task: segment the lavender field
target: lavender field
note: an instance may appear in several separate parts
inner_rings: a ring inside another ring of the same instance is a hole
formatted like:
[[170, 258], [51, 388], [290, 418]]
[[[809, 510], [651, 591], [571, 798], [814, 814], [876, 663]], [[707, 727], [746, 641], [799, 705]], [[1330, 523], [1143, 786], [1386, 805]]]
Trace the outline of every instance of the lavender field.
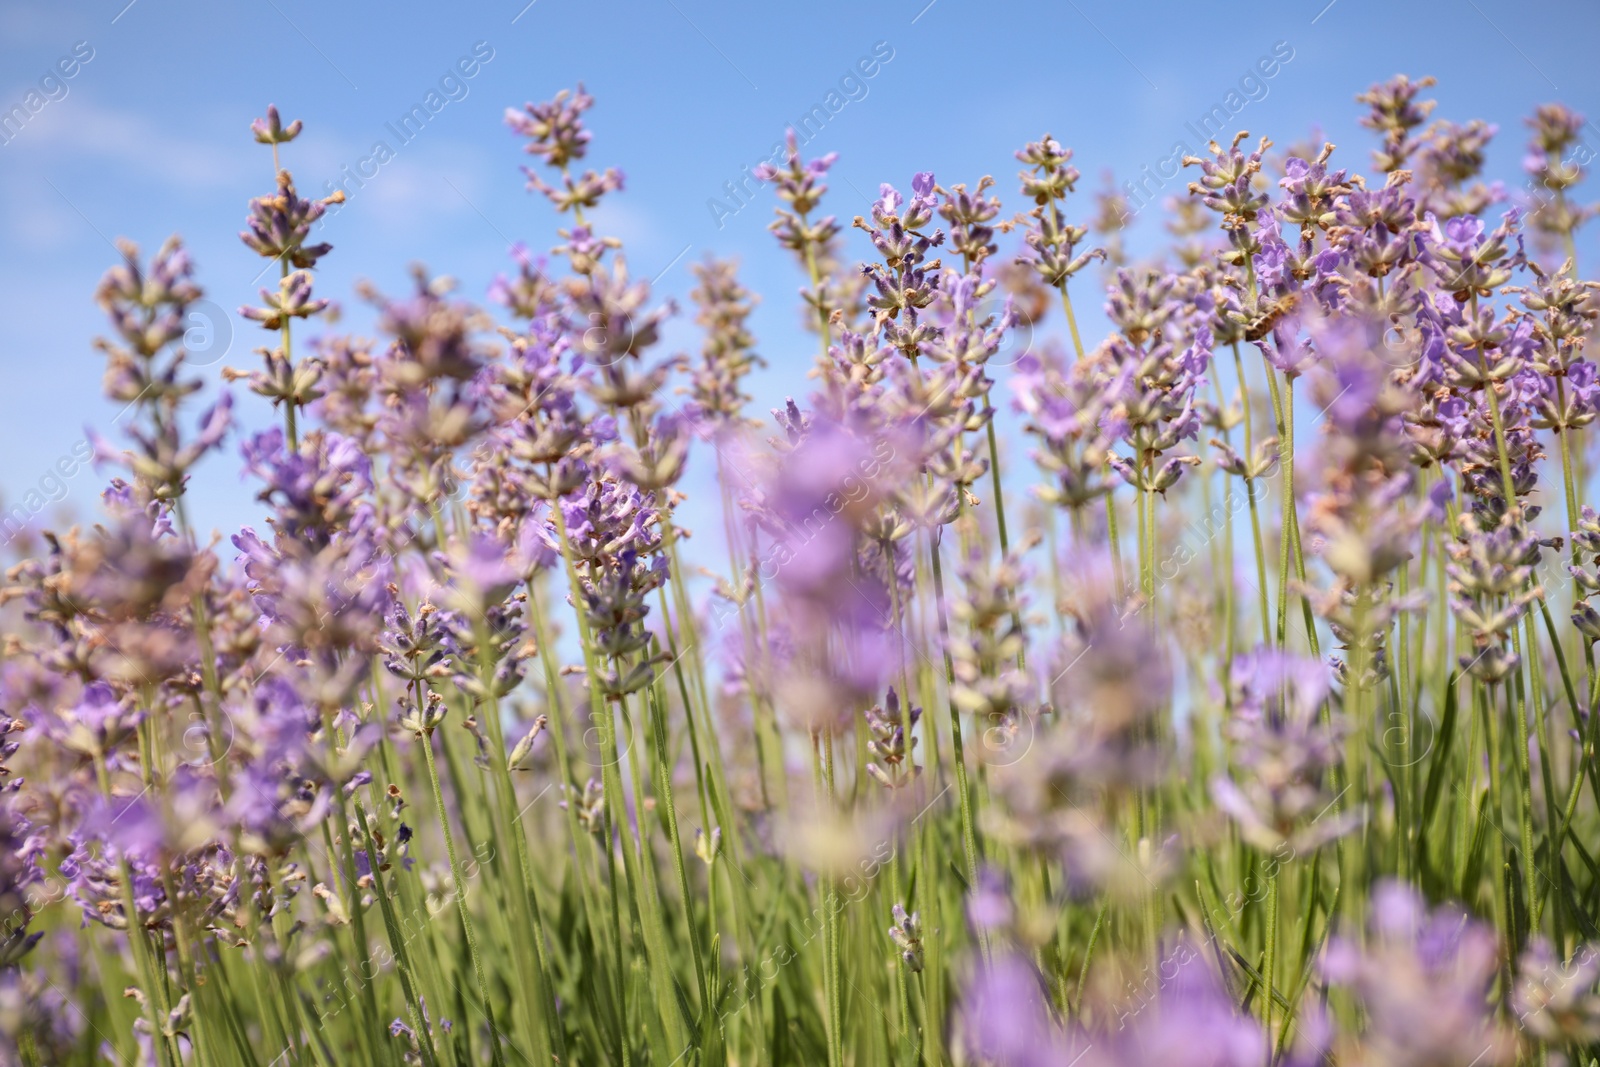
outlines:
[[[756, 296], [745, 263], [699, 251], [687, 303], [663, 296], [605, 222], [633, 158], [582, 84], [506, 111], [495, 183], [523, 185], [561, 221], [526, 240], [487, 293], [418, 265], [409, 286], [330, 291], [322, 219], [365, 188], [296, 186], [311, 115], [241, 116], [237, 146], [263, 180], [238, 236], [263, 271], [218, 385], [190, 355], [205, 281], [183, 239], [121, 248], [96, 289], [104, 395], [121, 414], [84, 449], [97, 494], [75, 523], [18, 538], [0, 596], [0, 1066], [941, 1065], [1130, 1067], [1594, 1065], [1600, 1055], [1600, 514], [1595, 508], [1600, 381], [1586, 346], [1600, 319], [1586, 120], [1560, 102], [1540, 105], [1517, 130], [1442, 112], [1433, 78], [1399, 75], [1336, 97], [1367, 131], [1365, 144], [1281, 143], [1246, 121], [1170, 162], [1176, 181], [1095, 192], [1069, 145], [1044, 131], [981, 175], [929, 174], [908, 154], [862, 214], [835, 186], [839, 161], [791, 136], [724, 208], [771, 213], [768, 251], [792, 285]], [[756, 303], [778, 304], [813, 355], [805, 392], [763, 411]], [[215, 536], [195, 520], [192, 471], [243, 469], [256, 519]], [[1162, 216], [1164, 248], [1129, 251], [1133, 217]], [[371, 308], [370, 336], [333, 317], [335, 297]], [[1521, 160], [1520, 187], [1486, 177], [1494, 155]]]

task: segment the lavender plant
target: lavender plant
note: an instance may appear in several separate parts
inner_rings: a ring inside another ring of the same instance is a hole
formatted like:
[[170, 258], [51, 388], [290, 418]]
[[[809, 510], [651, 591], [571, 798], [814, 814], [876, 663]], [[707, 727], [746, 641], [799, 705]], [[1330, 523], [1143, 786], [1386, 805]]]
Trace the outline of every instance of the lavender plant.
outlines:
[[[1114, 196], [1076, 207], [1072, 151], [1048, 135], [1020, 149], [1022, 204], [1008, 217], [996, 182], [886, 184], [853, 230], [828, 213], [830, 155], [760, 168], [777, 197], [774, 236], [804, 271], [800, 323], [817, 337], [814, 393], [759, 417], [749, 394], [763, 362], [736, 264], [711, 258], [695, 269], [696, 354], [659, 353], [672, 305], [635, 276], [595, 208], [624, 189], [621, 170], [580, 169], [600, 148], [583, 88], [506, 113], [533, 162], [526, 180], [563, 218], [548, 256], [519, 247], [482, 307], [421, 267], [402, 296], [363, 286], [377, 335], [302, 337], [329, 302], [313, 292], [322, 201], [302, 200], [278, 155], [303, 129], [271, 109], [251, 128], [272, 151], [276, 192], [251, 201], [244, 243], [279, 268], [277, 286], [241, 312], [273, 337], [261, 367], [228, 371], [281, 412], [282, 424], [247, 432], [186, 368], [183, 321], [203, 292], [176, 237], [147, 260], [129, 243], [100, 286], [107, 396], [129, 407], [125, 442], [94, 442], [110, 476], [99, 515], [8, 570], [0, 687], [0, 1063], [363, 1067], [502, 1065], [1592, 1064], [1600, 1054], [1599, 760], [1600, 520], [1592, 503], [1597, 372], [1586, 351], [1600, 305], [1581, 271], [1580, 116], [1549, 104], [1531, 118], [1528, 198], [1482, 178], [1495, 127], [1432, 117], [1431, 80], [1398, 77], [1356, 97], [1380, 141], [1368, 176], [1326, 143], [1271, 156], [1269, 139], [1210, 144], [1155, 256], [1134, 256]], [[207, 541], [189, 521], [190, 471], [236, 448], [265, 524]], [[707, 484], [721, 529], [693, 538], [685, 503]], [[1109, 330], [1086, 335], [1075, 312], [1099, 283]], [[1026, 323], [1027, 350], [998, 359]]]

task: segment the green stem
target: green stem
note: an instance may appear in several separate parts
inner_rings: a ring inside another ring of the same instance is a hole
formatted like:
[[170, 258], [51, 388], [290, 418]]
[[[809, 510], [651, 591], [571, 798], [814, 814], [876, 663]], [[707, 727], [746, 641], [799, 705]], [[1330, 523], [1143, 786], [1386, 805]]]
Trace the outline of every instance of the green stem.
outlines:
[[[1265, 988], [1263, 1011], [1265, 1032], [1270, 1046], [1272, 1035], [1275, 991], [1276, 987], [1275, 978], [1278, 944], [1280, 871], [1277, 859], [1272, 859], [1273, 866], [1268, 879], [1266, 918], [1266, 946], [1262, 972]], [[1272, 1063], [1269, 1053], [1268, 1066]]]
[[[397, 971], [406, 1005], [422, 1056], [424, 1067], [437, 1067], [438, 1058], [433, 1048], [432, 1033], [421, 1010], [407, 944], [395, 915], [392, 902], [383, 884], [383, 872], [373, 869], [373, 884], [391, 949], [396, 959]], [[364, 810], [358, 802], [355, 806], [356, 817], [370, 857], [378, 856], [377, 847]]]
[[[967, 770], [964, 758], [964, 746], [959, 709], [952, 698], [949, 708], [952, 733], [953, 765], [956, 781], [968, 885], [976, 885], [978, 860], [977, 840]], [[934, 591], [947, 686], [953, 686], [953, 662], [949, 650], [949, 628], [945, 608], [945, 597], [942, 569], [936, 531], [929, 531], [929, 546], [934, 584]]]
[[[292, 455], [298, 452], [296, 401], [292, 391], [285, 399], [285, 416], [288, 451]], [[294, 381], [295, 373], [292, 362], [291, 317], [285, 314], [282, 319], [281, 330], [284, 365], [288, 381], [284, 384], [292, 386]], [[290, 272], [288, 260], [280, 257], [281, 278], [287, 279]]]
[[449, 824], [450, 816], [443, 794], [433, 749], [431, 731], [421, 739], [427, 768], [451, 870], [457, 907], [489, 1029], [491, 1059], [495, 1067], [505, 1067], [499, 1031], [495, 1018], [489, 987], [466, 898], [467, 885], [457, 854], [452, 831]]

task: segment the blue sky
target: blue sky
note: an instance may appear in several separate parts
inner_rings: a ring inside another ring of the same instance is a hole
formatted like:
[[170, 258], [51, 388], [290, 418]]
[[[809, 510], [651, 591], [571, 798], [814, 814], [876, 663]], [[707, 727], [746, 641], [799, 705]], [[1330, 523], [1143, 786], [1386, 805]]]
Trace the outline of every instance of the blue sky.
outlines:
[[[1600, 116], [1600, 6], [1578, 0], [1534, 5], [1491, 0], [1246, 0], [1220, 7], [1171, 2], [980, 3], [968, 0], [762, 4], [675, 0], [318, 4], [309, 0], [6, 2], [0, 5], [0, 114], [25, 103], [46, 75], [74, 69], [0, 149], [0, 495], [12, 506], [82, 442], [85, 423], [110, 434], [117, 409], [99, 397], [102, 362], [90, 343], [102, 327], [92, 288], [115, 256], [108, 240], [126, 234], [150, 251], [174, 231], [189, 242], [212, 301], [229, 311], [252, 299], [262, 261], [237, 241], [249, 198], [271, 190], [270, 154], [250, 138], [248, 125], [272, 101], [307, 130], [283, 155], [303, 193], [320, 192], [385, 142], [394, 153], [322, 229], [335, 251], [318, 265], [318, 291], [343, 303], [347, 330], [369, 321], [352, 288], [358, 278], [398, 292], [413, 261], [459, 278], [464, 294], [480, 299], [515, 239], [541, 250], [554, 243], [552, 211], [522, 188], [520, 147], [501, 122], [502, 109], [582, 81], [596, 98], [590, 163], [624, 169], [628, 188], [603, 212], [597, 227], [624, 239], [632, 268], [680, 299], [693, 284], [686, 265], [709, 252], [742, 258], [746, 283], [765, 297], [752, 324], [771, 367], [756, 388], [766, 406], [803, 391], [814, 341], [796, 327], [799, 273], [766, 233], [773, 198], [763, 189], [743, 208], [725, 192], [804, 114], [836, 106], [806, 152], [838, 151], [828, 209], [846, 219], [863, 211], [882, 180], [904, 187], [917, 169], [952, 183], [994, 174], [1016, 210], [1013, 150], [1047, 130], [1074, 149], [1089, 191], [1107, 168], [1123, 181], [1159, 167], [1199, 118], [1239, 89], [1237, 124], [1286, 144], [1320, 127], [1345, 165], [1365, 168], [1373, 137], [1358, 126], [1353, 94], [1399, 71], [1438, 76], [1439, 117], [1498, 122], [1489, 175], [1518, 183], [1526, 113], [1552, 99]], [[256, 513], [232, 448], [198, 472], [191, 497], [199, 526], [229, 530]], [[200, 370], [214, 384], [222, 366], [253, 367], [264, 333], [237, 317], [216, 324], [231, 345]], [[448, 102], [405, 144], [390, 127], [434, 89]], [[63, 507], [88, 515], [105, 475], [83, 471], [66, 480]], [[1155, 247], [1159, 211], [1140, 215], [1131, 246]], [[666, 333], [668, 350], [697, 344], [686, 314]], [[469, 79], [445, 80], [475, 50], [493, 55]], [[272, 419], [265, 406], [242, 402], [241, 419], [254, 429]], [[1240, 84], [1276, 48], [1281, 61], [1272, 77]], [[1600, 263], [1592, 227], [1581, 255]]]

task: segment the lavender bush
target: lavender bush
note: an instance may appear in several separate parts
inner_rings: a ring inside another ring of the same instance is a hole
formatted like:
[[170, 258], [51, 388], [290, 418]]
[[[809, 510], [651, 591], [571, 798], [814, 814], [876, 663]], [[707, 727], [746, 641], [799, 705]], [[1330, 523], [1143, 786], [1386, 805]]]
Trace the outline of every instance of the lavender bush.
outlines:
[[[262, 328], [261, 363], [227, 375], [270, 401], [282, 424], [249, 432], [185, 368], [185, 317], [203, 293], [178, 239], [147, 257], [129, 243], [100, 286], [107, 396], [129, 407], [126, 440], [93, 442], [111, 476], [96, 523], [54, 535], [9, 572], [0, 725], [0, 1060], [9, 1065], [543, 1064], [1456, 1065], [1592, 1063], [1600, 1044], [1599, 513], [1588, 504], [1600, 384], [1585, 351], [1600, 301], [1579, 270], [1581, 117], [1550, 104], [1531, 117], [1526, 191], [1480, 180], [1494, 127], [1432, 120], [1427, 80], [1394, 79], [1357, 97], [1381, 142], [1364, 177], [1323, 144], [1278, 153], [1244, 134], [1191, 159], [1189, 196], [1171, 203], [1171, 249], [1147, 263], [1125, 259], [1114, 197], [1083, 205], [1071, 151], [1048, 135], [1023, 147], [1009, 215], [1000, 182], [891, 184], [852, 226], [827, 213], [829, 157], [761, 167], [778, 203], [772, 231], [804, 279], [797, 324], [816, 336], [815, 392], [760, 419], [745, 389], [762, 361], [736, 265], [712, 258], [694, 269], [698, 353], [662, 352], [663, 304], [590, 220], [624, 176], [595, 168], [583, 88], [506, 113], [530, 157], [526, 183], [569, 218], [548, 258], [521, 251], [482, 309], [419, 267], [408, 293], [367, 290], [382, 337], [317, 335], [320, 201], [301, 197], [288, 167], [301, 126], [270, 110], [252, 125], [277, 174], [240, 235], [277, 278], [242, 315]], [[263, 515], [224, 544], [199, 535], [185, 509], [190, 470], [239, 454]], [[692, 463], [721, 497], [696, 506], [722, 523], [691, 541], [681, 486]], [[1084, 337], [1073, 301], [1103, 300], [1111, 333]], [[1026, 438], [1005, 441], [994, 416], [1009, 405]]]

